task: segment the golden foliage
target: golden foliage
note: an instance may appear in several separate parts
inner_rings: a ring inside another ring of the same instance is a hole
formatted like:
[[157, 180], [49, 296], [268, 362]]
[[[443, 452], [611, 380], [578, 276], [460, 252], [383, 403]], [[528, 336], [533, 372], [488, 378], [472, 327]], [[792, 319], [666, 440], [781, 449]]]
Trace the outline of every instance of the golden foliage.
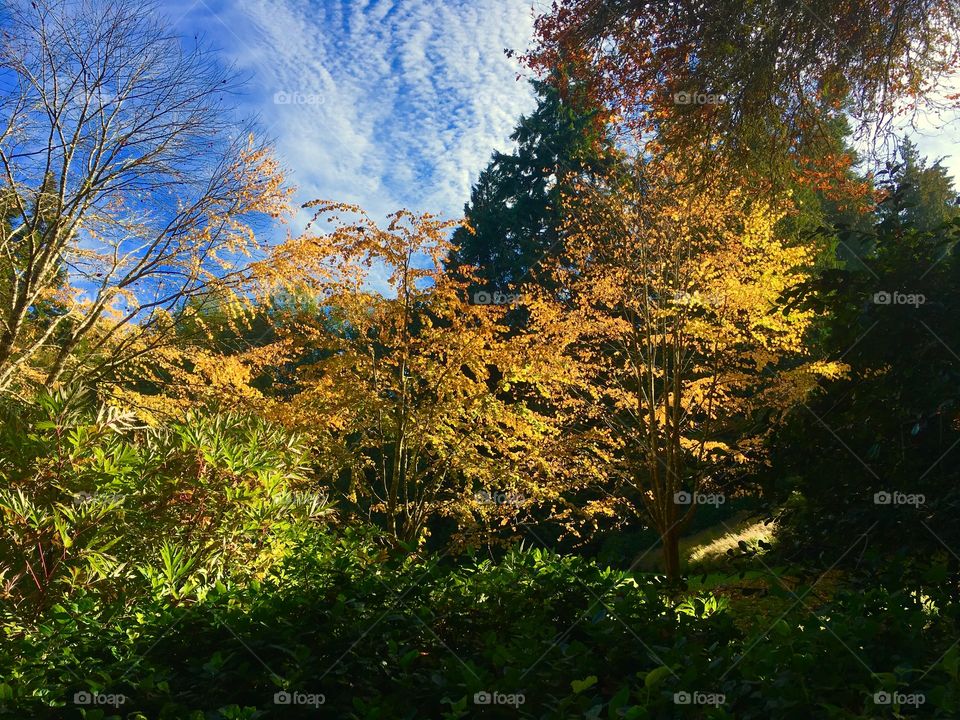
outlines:
[[841, 368], [807, 359], [804, 340], [813, 317], [811, 312], [785, 308], [780, 301], [782, 294], [807, 279], [816, 249], [782, 233], [780, 221], [792, 210], [789, 196], [748, 194], [731, 167], [716, 167], [712, 176], [693, 179], [684, 174], [690, 165], [666, 155], [637, 162], [634, 177], [610, 182], [614, 192], [583, 188], [567, 227], [567, 259], [554, 273], [566, 292], [559, 298], [541, 293], [533, 304], [535, 334], [556, 342], [556, 349], [575, 370], [567, 370], [581, 390], [569, 410], [594, 431], [608, 465], [605, 483], [608, 492], [626, 492], [640, 499], [658, 529], [665, 535], [689, 521], [695, 507], [675, 504], [675, 492], [696, 492], [710, 483], [724, 467], [758, 460], [753, 434], [745, 431], [753, 413], [797, 402], [812, 386], [815, 375], [837, 373]]

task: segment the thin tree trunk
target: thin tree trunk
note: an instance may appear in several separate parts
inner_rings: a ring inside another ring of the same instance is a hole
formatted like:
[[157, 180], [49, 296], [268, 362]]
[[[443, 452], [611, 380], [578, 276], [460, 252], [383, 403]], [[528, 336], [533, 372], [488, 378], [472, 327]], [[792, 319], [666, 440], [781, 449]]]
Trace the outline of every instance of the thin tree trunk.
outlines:
[[661, 536], [663, 557], [665, 570], [669, 582], [674, 583], [679, 579], [680, 575], [679, 543], [680, 537], [680, 531], [675, 525], [666, 530]]

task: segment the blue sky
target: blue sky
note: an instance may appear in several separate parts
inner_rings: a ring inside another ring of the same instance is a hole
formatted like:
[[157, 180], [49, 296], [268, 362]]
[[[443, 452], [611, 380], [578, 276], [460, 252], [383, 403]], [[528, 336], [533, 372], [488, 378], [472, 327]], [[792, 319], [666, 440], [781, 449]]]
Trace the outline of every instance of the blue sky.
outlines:
[[231, 0], [180, 0], [163, 8], [178, 32], [190, 38], [199, 33], [248, 79], [244, 95], [238, 98], [242, 112], [258, 114], [267, 133], [273, 139], [302, 201], [319, 198], [358, 203], [378, 217], [401, 207], [459, 218], [473, 182], [495, 149], [509, 149], [509, 136], [519, 116], [535, 106], [527, 81], [518, 78], [519, 64], [505, 56], [504, 49], [524, 50], [531, 36], [534, 13], [530, 0]]
[[[163, 6], [176, 31], [188, 38], [198, 35], [248, 78], [244, 94], [238, 98], [241, 112], [260, 115], [262, 126], [273, 139], [302, 201], [318, 198], [358, 203], [378, 218], [401, 207], [458, 218], [474, 181], [494, 149], [508, 150], [510, 133], [520, 115], [533, 109], [532, 95], [518, 63], [504, 56], [504, 48], [523, 51], [531, 40], [534, 14], [547, 8], [545, 0], [176, 0]], [[944, 164], [960, 180], [960, 119], [928, 116], [918, 119], [915, 138], [924, 154], [934, 157], [953, 155]]]

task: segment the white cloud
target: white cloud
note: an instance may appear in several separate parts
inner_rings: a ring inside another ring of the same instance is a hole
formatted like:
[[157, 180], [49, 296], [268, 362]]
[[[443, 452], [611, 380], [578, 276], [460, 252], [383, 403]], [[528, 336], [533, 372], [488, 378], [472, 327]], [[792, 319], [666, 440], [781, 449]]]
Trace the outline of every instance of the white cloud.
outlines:
[[[928, 110], [917, 115], [911, 127], [901, 123], [901, 130], [909, 135], [917, 145], [920, 153], [932, 161], [943, 159], [942, 165], [954, 179], [954, 186], [960, 193], [960, 112], [954, 110], [938, 111]], [[960, 92], [960, 77], [956, 77], [937, 95], [936, 102], [948, 104], [945, 99], [947, 95]]]
[[[183, 14], [176, 27], [183, 33], [202, 31], [250, 78], [242, 105], [260, 115], [298, 189], [298, 200], [318, 198], [355, 202], [379, 217], [402, 206], [457, 218], [473, 183], [495, 148], [505, 150], [519, 115], [534, 108], [532, 94], [526, 81], [515, 79], [521, 67], [503, 54], [504, 49], [525, 50], [532, 33], [532, 12], [525, 0], [237, 0], [227, 3], [182, 0], [181, 10], [167, 8], [172, 17]], [[274, 104], [276, 92], [299, 93], [300, 103]]]

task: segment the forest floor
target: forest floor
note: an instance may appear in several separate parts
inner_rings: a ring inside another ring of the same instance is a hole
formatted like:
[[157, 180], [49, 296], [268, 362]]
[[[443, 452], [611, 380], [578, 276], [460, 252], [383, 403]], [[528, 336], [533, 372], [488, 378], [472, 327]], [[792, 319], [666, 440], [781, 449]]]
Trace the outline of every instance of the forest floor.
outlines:
[[[733, 560], [732, 556], [741, 554], [744, 547], [756, 550], [758, 541], [774, 543], [773, 526], [754, 513], [742, 511], [730, 517], [684, 537], [680, 542], [681, 566], [688, 577], [687, 590], [709, 592], [728, 602], [738, 627], [749, 634], [769, 632], [791, 609], [807, 609], [812, 619], [819, 620], [816, 609], [831, 599], [843, 582], [843, 574], [834, 569], [816, 577], [799, 576], [793, 570], [780, 566], [772, 566], [764, 561], [762, 551], [754, 556]], [[635, 566], [642, 574], [662, 572], [662, 557], [658, 546], [643, 555]]]

